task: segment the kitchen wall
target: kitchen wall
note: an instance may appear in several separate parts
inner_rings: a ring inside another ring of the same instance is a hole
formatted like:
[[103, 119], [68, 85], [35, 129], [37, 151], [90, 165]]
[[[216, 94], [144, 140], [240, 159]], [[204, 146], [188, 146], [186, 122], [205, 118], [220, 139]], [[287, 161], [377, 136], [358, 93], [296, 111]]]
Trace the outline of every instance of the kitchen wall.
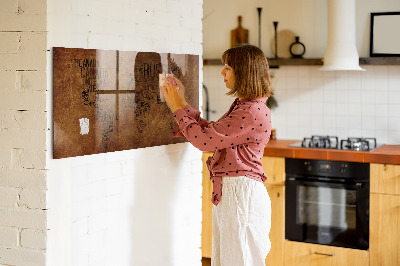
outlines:
[[[272, 111], [272, 122], [277, 131], [277, 138], [298, 139], [314, 134], [336, 135], [340, 138], [355, 137], [376, 137], [379, 143], [392, 144], [400, 144], [400, 66], [386, 65], [365, 65], [366, 72], [341, 71], [335, 72], [321, 72], [318, 66], [282, 66], [278, 69], [271, 69], [275, 94], [279, 106]], [[263, 7], [262, 16], [262, 48], [267, 57], [272, 56], [273, 30], [272, 21], [279, 21], [278, 30], [289, 30], [299, 36], [307, 48], [305, 58], [322, 58], [326, 47], [327, 31], [327, 1], [311, 1], [307, 0], [297, 1], [286, 0], [282, 1], [230, 1], [218, 1], [205, 0], [203, 24], [204, 40], [204, 58], [219, 58], [223, 51], [230, 47], [230, 30], [236, 28], [238, 15], [243, 15], [243, 27], [249, 29], [250, 33], [249, 43], [258, 45], [258, 20], [257, 7]], [[360, 57], [369, 57], [369, 12], [400, 11], [400, 2], [391, 0], [377, 1], [358, 1], [356, 3], [356, 31], [357, 47]], [[229, 107], [234, 98], [223, 95], [227, 92], [220, 74], [222, 66], [205, 66], [203, 70], [204, 76], [204, 84], [208, 89], [210, 96], [210, 109], [216, 112], [210, 114], [210, 120], [217, 120]]]
[[[47, 133], [47, 200], [48, 216], [47, 265], [67, 266], [75, 265], [201, 265], [201, 191], [202, 172], [201, 152], [197, 150], [187, 143], [54, 160], [52, 158], [52, 131]], [[137, 0], [48, 0], [47, 25], [48, 30], [47, 85], [49, 89], [47, 97], [48, 128], [52, 129], [52, 47], [66, 47], [166, 52], [196, 54], [202, 55], [201, 37], [202, 0], [159, 0], [155, 1]]]

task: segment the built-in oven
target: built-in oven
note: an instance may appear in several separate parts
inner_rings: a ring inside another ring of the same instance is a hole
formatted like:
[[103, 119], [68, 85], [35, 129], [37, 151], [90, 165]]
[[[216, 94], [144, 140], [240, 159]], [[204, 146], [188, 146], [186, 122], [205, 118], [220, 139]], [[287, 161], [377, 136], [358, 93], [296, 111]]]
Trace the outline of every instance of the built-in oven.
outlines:
[[286, 175], [285, 216], [285, 236], [288, 240], [312, 243], [367, 250], [369, 246], [369, 164], [364, 163], [299, 159], [287, 158], [285, 162]]

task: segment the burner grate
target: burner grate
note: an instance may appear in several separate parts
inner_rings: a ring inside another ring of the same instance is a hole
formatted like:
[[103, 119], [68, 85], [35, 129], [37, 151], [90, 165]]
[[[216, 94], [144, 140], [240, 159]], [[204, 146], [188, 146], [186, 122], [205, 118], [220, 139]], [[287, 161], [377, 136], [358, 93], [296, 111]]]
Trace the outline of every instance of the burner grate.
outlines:
[[338, 137], [334, 136], [322, 136], [314, 135], [310, 138], [304, 138], [302, 142], [302, 147], [315, 148], [325, 148], [338, 149]]
[[345, 139], [341, 140], [341, 149], [349, 150], [364, 151], [368, 151], [372, 149], [375, 149], [377, 146], [376, 138], [347, 138], [349, 139]]
[[363, 151], [369, 151], [377, 148], [376, 138], [349, 137], [349, 138], [341, 140], [339, 146], [339, 140], [337, 136], [321, 135], [314, 135], [312, 136], [303, 138], [302, 142], [292, 145], [298, 147], [300, 146], [306, 148], [314, 148], [337, 149], [348, 150]]

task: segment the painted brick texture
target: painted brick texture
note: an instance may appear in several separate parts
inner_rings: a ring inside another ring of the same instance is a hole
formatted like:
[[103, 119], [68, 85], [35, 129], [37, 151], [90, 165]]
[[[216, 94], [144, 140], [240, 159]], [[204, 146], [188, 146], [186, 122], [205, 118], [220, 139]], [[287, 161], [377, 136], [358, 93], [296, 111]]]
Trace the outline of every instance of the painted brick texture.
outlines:
[[[49, 1], [3, 0], [0, 5], [0, 77], [2, 81], [0, 87], [0, 265], [144, 265], [146, 258], [155, 255], [149, 250], [160, 250], [153, 259], [153, 265], [200, 265], [201, 178], [200, 153], [188, 144], [174, 145], [129, 151], [56, 161], [51, 160], [51, 99], [51, 47], [55, 46], [201, 54], [202, 0], [114, 1]], [[58, 239], [65, 240], [65, 245], [59, 245]], [[159, 168], [154, 168], [154, 160], [159, 162]], [[189, 203], [191, 212], [187, 212]]]
[[47, 128], [46, 119], [46, 54], [47, 44], [46, 21], [46, 9], [47, 1], [3, 0], [0, 4], [0, 115], [0, 265], [45, 265], [46, 254], [45, 249], [47, 226], [46, 197], [46, 133]]
[[[47, 203], [48, 215], [47, 264], [60, 266], [79, 265], [175, 265], [201, 265], [201, 178], [202, 174], [201, 153], [188, 143], [154, 147], [56, 160], [51, 159], [51, 148], [47, 154]], [[68, 47], [94, 49], [182, 53], [202, 55], [202, 0], [104, 0], [98, 1], [78, 0], [49, 0], [47, 8], [47, 45], [49, 52], [47, 68], [50, 72], [52, 66], [51, 57], [52, 47]], [[46, 102], [48, 119], [47, 127], [51, 129], [51, 89]], [[47, 146], [51, 147], [51, 132], [47, 132]], [[47, 84], [52, 85], [51, 75], [48, 75]], [[57, 245], [60, 241], [66, 245]]]

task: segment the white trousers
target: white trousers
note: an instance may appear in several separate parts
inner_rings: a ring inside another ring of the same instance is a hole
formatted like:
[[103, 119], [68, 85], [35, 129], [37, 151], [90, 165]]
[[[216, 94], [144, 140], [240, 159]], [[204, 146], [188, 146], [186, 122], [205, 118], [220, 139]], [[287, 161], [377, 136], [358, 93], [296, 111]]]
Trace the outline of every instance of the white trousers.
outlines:
[[212, 246], [212, 253], [211, 266], [261, 266], [265, 265], [265, 259], [271, 247], [269, 235], [271, 224], [271, 202], [267, 191], [263, 183], [243, 176], [237, 177], [222, 177], [222, 195], [221, 200], [217, 206], [213, 205], [212, 216], [213, 229]]

